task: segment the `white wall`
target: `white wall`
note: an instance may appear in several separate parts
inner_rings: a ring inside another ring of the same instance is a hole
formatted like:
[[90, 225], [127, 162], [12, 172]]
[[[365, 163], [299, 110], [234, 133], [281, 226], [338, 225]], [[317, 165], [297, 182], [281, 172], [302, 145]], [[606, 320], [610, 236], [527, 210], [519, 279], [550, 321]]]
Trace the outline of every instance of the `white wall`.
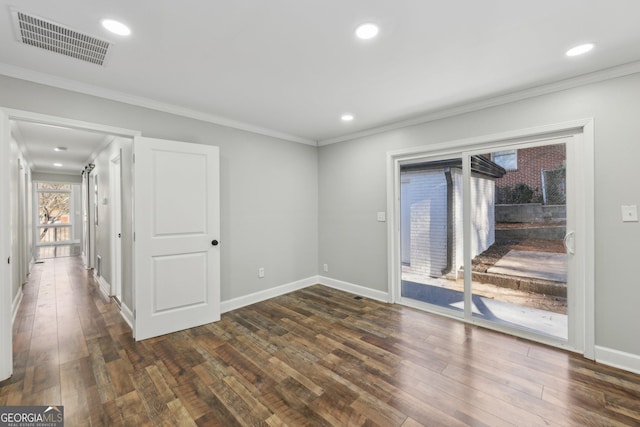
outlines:
[[16, 141], [12, 137], [10, 145], [10, 196], [11, 203], [10, 222], [11, 244], [11, 269], [12, 281], [11, 286], [12, 290], [11, 294], [14, 299], [21, 290], [21, 286], [24, 280], [20, 263], [21, 255], [24, 243], [21, 240], [22, 232], [21, 228], [20, 213], [20, 174], [19, 164], [24, 164], [24, 160], [21, 155]]
[[33, 239], [31, 206], [32, 196], [31, 190], [32, 186], [31, 172], [26, 161], [19, 149], [18, 143], [12, 136], [9, 148], [10, 153], [9, 172], [10, 176], [9, 183], [10, 214], [8, 231], [11, 237], [11, 285], [11, 295], [14, 312], [21, 297], [22, 284], [26, 282], [27, 276], [32, 261], [33, 249], [32, 243]]
[[[123, 203], [122, 207], [123, 217], [122, 243], [123, 247], [122, 260], [122, 301], [129, 309], [133, 310], [133, 269], [131, 248], [133, 232], [133, 212], [131, 203], [133, 182], [131, 170], [132, 166], [132, 141], [127, 138], [117, 137], [89, 163], [95, 163], [95, 167], [91, 173], [91, 204], [94, 200], [94, 178], [98, 176], [98, 226], [91, 229], [95, 231], [95, 256], [100, 256], [102, 260], [101, 267], [101, 275], [106, 284], [110, 286], [114, 284], [112, 277], [112, 261], [111, 241], [113, 225], [111, 206], [112, 202], [111, 197], [111, 160], [117, 156], [121, 156], [122, 171]], [[113, 289], [107, 289], [108, 293], [113, 294]]]
[[[318, 177], [317, 148], [138, 107], [2, 76], [0, 80], [0, 106], [141, 131], [144, 136], [220, 146], [221, 162], [221, 299], [225, 301], [318, 275]], [[265, 267], [264, 279], [257, 279], [257, 267]]]
[[387, 292], [387, 246], [386, 223], [376, 222], [376, 212], [386, 210], [386, 153], [391, 150], [427, 145], [591, 117], [595, 124], [595, 227], [596, 345], [605, 347], [640, 357], [640, 336], [633, 328], [640, 323], [640, 286], [636, 267], [640, 254], [640, 224], [621, 222], [620, 204], [640, 204], [640, 169], [637, 165], [640, 157], [640, 74], [628, 76], [418, 125], [399, 129], [350, 141], [319, 147], [319, 217], [320, 247], [319, 264], [329, 263], [328, 277]]

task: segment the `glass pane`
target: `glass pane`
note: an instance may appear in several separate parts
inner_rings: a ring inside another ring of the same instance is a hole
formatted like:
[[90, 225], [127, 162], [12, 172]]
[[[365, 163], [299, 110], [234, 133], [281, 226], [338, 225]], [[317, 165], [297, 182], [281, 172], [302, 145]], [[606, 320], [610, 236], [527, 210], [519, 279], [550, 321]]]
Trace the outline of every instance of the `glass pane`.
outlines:
[[497, 164], [507, 170], [514, 170], [518, 168], [517, 159], [517, 150], [508, 150], [506, 151], [500, 151], [494, 152], [490, 158]]
[[71, 190], [71, 184], [61, 183], [39, 182], [38, 181], [37, 186], [38, 190]]
[[47, 227], [42, 225], [39, 229], [39, 244], [43, 244], [56, 243], [66, 242], [71, 240], [71, 226], [53, 226]]
[[402, 297], [409, 298], [462, 312], [464, 305], [463, 291], [464, 287], [460, 268], [463, 263], [463, 211], [462, 207], [463, 197], [462, 162], [461, 158], [453, 158], [448, 160], [434, 161], [401, 166], [401, 220]]
[[70, 223], [70, 193], [46, 192], [38, 192], [39, 214], [39, 224], [61, 224]]
[[[563, 339], [568, 338], [567, 317], [567, 257], [563, 244], [563, 238], [566, 232], [566, 156], [564, 143], [517, 150], [518, 170], [500, 170], [494, 163], [493, 171], [499, 173], [487, 174], [491, 164], [484, 168], [475, 168], [472, 159], [471, 198], [472, 305], [473, 316]], [[496, 159], [496, 153], [487, 153], [481, 157], [485, 159]]]

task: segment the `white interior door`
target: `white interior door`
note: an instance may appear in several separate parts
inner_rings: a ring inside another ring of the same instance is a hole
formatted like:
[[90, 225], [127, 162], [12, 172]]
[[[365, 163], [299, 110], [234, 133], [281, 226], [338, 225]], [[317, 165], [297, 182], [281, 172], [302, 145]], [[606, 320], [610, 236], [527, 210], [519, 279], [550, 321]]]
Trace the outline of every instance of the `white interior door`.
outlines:
[[114, 296], [121, 302], [122, 300], [122, 239], [122, 221], [121, 198], [121, 156], [119, 153], [118, 156], [111, 160], [111, 166], [110, 175], [111, 179], [112, 219], [113, 228], [111, 236], [113, 250], [112, 255], [112, 283]]
[[218, 244], [220, 226], [219, 203], [219, 151], [217, 147], [182, 142], [136, 137], [134, 141], [135, 214], [135, 334], [137, 341], [220, 320], [220, 250]]
[[0, 182], [3, 186], [0, 196], [0, 222], [6, 231], [0, 234], [0, 381], [12, 376], [12, 287], [10, 262], [11, 248], [11, 233], [7, 232], [10, 222], [10, 151], [10, 127], [8, 118], [5, 112], [0, 110]]

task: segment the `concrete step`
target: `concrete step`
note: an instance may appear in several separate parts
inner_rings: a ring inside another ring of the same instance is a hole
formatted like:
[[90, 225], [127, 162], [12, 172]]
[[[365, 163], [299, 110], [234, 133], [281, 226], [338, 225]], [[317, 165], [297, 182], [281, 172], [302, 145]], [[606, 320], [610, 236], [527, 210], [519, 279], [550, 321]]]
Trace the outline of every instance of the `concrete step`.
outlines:
[[472, 280], [482, 283], [491, 284], [496, 286], [530, 292], [567, 298], [567, 290], [566, 283], [540, 279], [523, 277], [518, 277], [494, 273], [490, 273], [472, 272]]

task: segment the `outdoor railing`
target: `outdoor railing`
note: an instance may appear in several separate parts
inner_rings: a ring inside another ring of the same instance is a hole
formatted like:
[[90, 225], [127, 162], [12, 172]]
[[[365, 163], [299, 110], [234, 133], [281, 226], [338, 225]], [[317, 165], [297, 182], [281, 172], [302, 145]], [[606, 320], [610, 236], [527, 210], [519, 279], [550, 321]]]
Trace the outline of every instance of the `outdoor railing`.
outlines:
[[38, 226], [38, 234], [39, 236], [38, 245], [53, 245], [67, 243], [71, 242], [71, 224], [47, 224]]

